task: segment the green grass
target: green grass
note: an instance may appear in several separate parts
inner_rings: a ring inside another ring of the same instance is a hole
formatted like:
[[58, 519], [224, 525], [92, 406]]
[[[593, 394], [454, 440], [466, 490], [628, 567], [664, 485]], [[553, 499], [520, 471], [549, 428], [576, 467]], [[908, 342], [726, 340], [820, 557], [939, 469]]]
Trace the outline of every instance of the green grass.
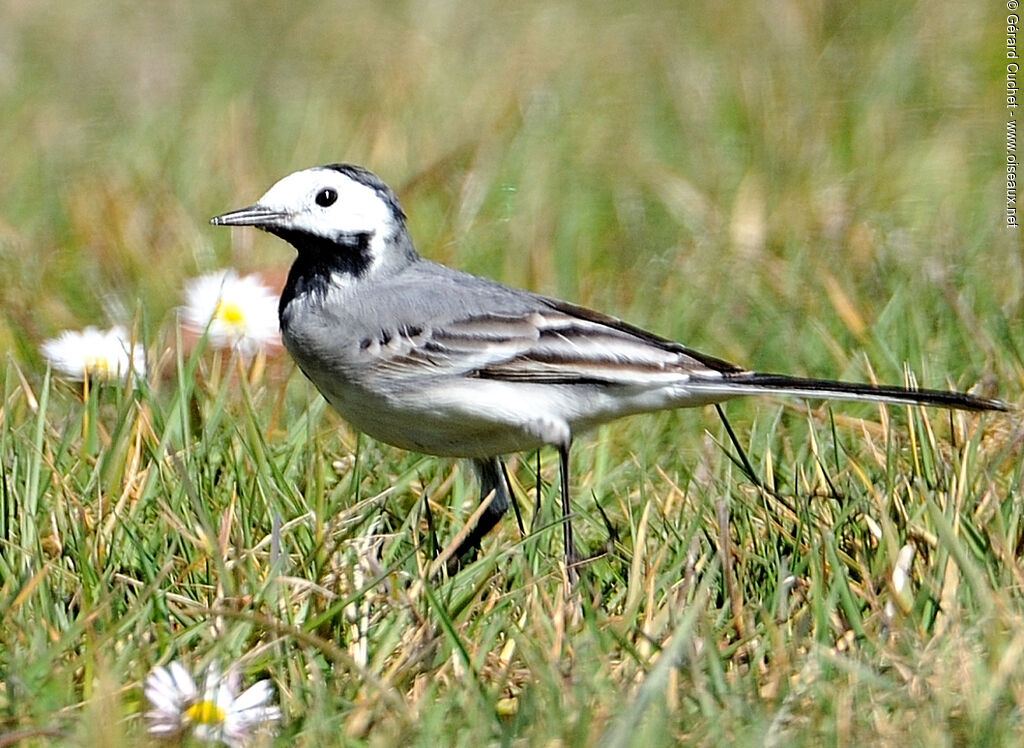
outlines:
[[[448, 581], [421, 582], [434, 554], [430, 526], [443, 546], [463, 525], [477, 499], [464, 465], [402, 452], [357, 435], [333, 415], [283, 354], [250, 371], [234, 359], [179, 350], [173, 315], [185, 279], [224, 265], [283, 279], [292, 251], [268, 236], [209, 228], [209, 216], [251, 202], [275, 179], [303, 166], [342, 160], [366, 164], [398, 190], [422, 254], [479, 273], [597, 307], [708, 352], [765, 370], [834, 377], [978, 388], [1021, 400], [1022, 244], [1003, 227], [1002, 45], [1000, 8], [958, 3], [759, 4], [725, 13], [711, 2], [625, 4], [598, 10], [583, 2], [486, 2], [254, 6], [250, 4], [6, 3], [0, 35], [0, 153], [0, 344], [4, 349], [0, 445], [0, 744], [137, 745], [143, 738], [141, 681], [155, 663], [240, 661], [246, 682], [271, 678], [284, 714], [282, 745], [695, 744], [1019, 744], [1024, 703], [1024, 580], [1020, 418], [770, 401], [732, 402], [724, 410], [768, 493], [747, 478], [713, 409], [635, 417], [578, 439], [572, 459], [576, 535], [593, 559], [568, 602], [562, 580], [556, 456], [542, 450], [538, 498], [534, 454], [514, 461], [514, 483], [531, 533], [523, 539], [510, 518], [486, 542], [480, 561]], [[135, 329], [147, 348], [152, 371], [141, 388], [82, 389], [48, 377], [37, 345], [62, 329], [116, 323]], [[904, 591], [891, 584], [898, 552], [909, 544], [916, 551]]]

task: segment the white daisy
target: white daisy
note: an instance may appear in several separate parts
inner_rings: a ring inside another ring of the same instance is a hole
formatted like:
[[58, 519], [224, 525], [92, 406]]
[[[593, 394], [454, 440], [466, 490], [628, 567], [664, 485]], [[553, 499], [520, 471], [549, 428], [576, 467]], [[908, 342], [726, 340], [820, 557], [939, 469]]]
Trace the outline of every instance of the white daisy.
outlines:
[[151, 735], [166, 738], [179, 738], [188, 734], [201, 741], [222, 743], [233, 748], [245, 745], [252, 734], [259, 729], [267, 730], [282, 717], [279, 707], [267, 704], [273, 699], [273, 688], [267, 680], [261, 680], [239, 695], [240, 677], [237, 669], [231, 668], [226, 676], [222, 676], [216, 664], [211, 664], [204, 673], [201, 690], [183, 666], [177, 662], [171, 662], [168, 667], [155, 667], [145, 679], [144, 693], [152, 708], [144, 715]]
[[52, 368], [62, 376], [77, 381], [82, 381], [88, 378], [107, 381], [117, 379], [125, 380], [131, 371], [138, 376], [145, 374], [145, 352], [143, 346], [137, 343], [133, 345], [126, 331], [122, 327], [116, 326], [105, 332], [92, 327], [87, 327], [83, 332], [65, 331], [56, 338], [46, 340], [41, 347], [41, 352]]
[[279, 345], [279, 326], [277, 312], [277, 295], [255, 275], [239, 277], [234, 270], [229, 269], [205, 275], [187, 282], [185, 289], [186, 305], [181, 309], [183, 323], [187, 329], [199, 335], [206, 331], [208, 343], [217, 348], [235, 348], [245, 355], [252, 355], [263, 348]]

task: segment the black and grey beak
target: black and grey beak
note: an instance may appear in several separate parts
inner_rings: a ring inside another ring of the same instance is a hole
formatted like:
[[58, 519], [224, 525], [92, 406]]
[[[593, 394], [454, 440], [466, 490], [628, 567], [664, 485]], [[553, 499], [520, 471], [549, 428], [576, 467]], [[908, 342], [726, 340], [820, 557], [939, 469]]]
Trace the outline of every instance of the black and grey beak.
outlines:
[[226, 226], [252, 226], [260, 228], [281, 227], [291, 216], [287, 213], [255, 204], [248, 207], [226, 213], [213, 217], [210, 221], [211, 225]]

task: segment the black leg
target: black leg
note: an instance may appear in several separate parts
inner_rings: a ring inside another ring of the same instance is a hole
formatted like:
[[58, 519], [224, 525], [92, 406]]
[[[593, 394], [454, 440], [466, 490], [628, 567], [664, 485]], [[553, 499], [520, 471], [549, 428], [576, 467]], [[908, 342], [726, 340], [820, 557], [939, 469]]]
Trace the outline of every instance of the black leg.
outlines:
[[511, 484], [505, 463], [499, 460], [503, 481], [512, 505], [521, 537], [525, 537], [526, 533], [517, 499], [511, 488]]
[[569, 490], [569, 445], [559, 447], [561, 482], [561, 497], [563, 524], [563, 534], [566, 563], [571, 581], [576, 577], [574, 568], [578, 558], [575, 547], [570, 517], [571, 513]]
[[474, 558], [483, 538], [500, 520], [507, 511], [511, 500], [511, 493], [503, 463], [499, 458], [486, 458], [472, 461], [479, 478], [481, 502], [493, 491], [495, 495], [475, 526], [460, 544], [448, 563], [448, 574], [454, 574], [461, 566], [463, 561], [468, 561]]

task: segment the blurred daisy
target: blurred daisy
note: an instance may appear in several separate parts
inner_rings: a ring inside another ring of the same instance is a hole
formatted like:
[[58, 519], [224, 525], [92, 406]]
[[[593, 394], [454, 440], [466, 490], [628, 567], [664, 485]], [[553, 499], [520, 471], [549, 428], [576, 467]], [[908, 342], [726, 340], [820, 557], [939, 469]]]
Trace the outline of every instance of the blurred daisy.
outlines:
[[210, 344], [217, 348], [235, 348], [245, 355], [252, 355], [262, 349], [279, 344], [278, 302], [277, 295], [255, 275], [239, 277], [235, 271], [229, 269], [205, 275], [187, 282], [185, 289], [186, 302], [181, 312], [184, 326], [193, 333], [201, 334], [205, 331]]
[[262, 680], [239, 694], [240, 678], [237, 669], [231, 668], [226, 676], [222, 676], [216, 664], [211, 664], [206, 670], [199, 687], [180, 663], [172, 662], [166, 667], [155, 667], [147, 677], [144, 686], [145, 697], [152, 708], [144, 714], [150, 734], [164, 738], [179, 738], [189, 734], [196, 739], [207, 742], [218, 742], [231, 747], [244, 746], [252, 735], [261, 728], [267, 732], [281, 717], [280, 708], [267, 704], [273, 699], [273, 688], [267, 680]]
[[139, 343], [133, 344], [123, 327], [116, 326], [108, 331], [101, 331], [89, 326], [83, 331], [65, 331], [56, 338], [46, 340], [41, 347], [42, 354], [52, 368], [62, 376], [77, 381], [92, 379], [108, 381], [116, 379], [125, 380], [131, 371], [140, 376], [145, 373], [145, 350]]

